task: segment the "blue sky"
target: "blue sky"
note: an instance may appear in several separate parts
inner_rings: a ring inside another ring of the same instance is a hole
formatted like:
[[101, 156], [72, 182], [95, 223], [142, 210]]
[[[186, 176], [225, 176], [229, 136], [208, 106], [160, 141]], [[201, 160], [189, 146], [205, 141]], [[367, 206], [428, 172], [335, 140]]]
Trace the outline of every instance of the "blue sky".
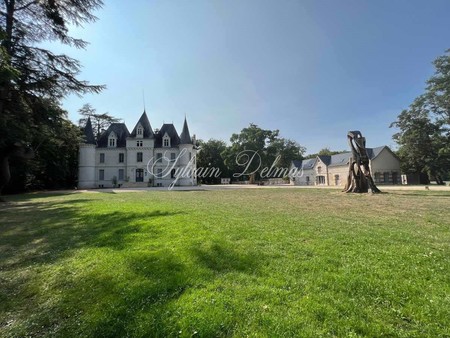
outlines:
[[112, 0], [96, 13], [99, 20], [82, 28], [73, 28], [71, 34], [91, 42], [86, 51], [56, 47], [82, 62], [83, 68], [79, 78], [108, 86], [100, 95], [69, 96], [62, 102], [73, 122], [78, 119], [77, 109], [88, 102], [100, 112], [107, 112], [123, 119], [131, 131], [143, 110], [143, 90], [145, 94], [146, 110], [153, 128], [173, 122], [180, 133], [185, 114], [188, 119], [191, 133], [202, 139], [216, 138], [228, 141], [230, 136], [252, 123], [266, 129], [279, 129], [282, 136], [295, 140], [307, 148], [309, 154], [326, 147], [336, 150], [347, 149], [346, 136], [348, 130], [361, 130], [369, 146], [394, 145], [391, 137], [394, 132], [388, 125], [425, 89], [425, 82], [433, 73], [432, 61], [450, 47], [450, 1], [380, 0], [300, 0], [296, 1], [234, 0], [151, 1], [147, 0], [119, 1]]

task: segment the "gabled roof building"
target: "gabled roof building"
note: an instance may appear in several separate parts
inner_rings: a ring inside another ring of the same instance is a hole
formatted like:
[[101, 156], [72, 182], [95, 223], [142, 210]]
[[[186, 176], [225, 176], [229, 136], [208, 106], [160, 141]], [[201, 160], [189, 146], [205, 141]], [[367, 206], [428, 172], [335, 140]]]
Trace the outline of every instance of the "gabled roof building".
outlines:
[[125, 123], [113, 123], [95, 140], [90, 119], [89, 118], [84, 129], [84, 141], [80, 144], [79, 155], [79, 170], [78, 187], [83, 189], [90, 188], [115, 187], [137, 187], [186, 186], [197, 185], [196, 173], [196, 152], [195, 139], [191, 138], [187, 121], [185, 117], [181, 136], [173, 124], [165, 124], [159, 129], [153, 130], [145, 110], [130, 134]]
[[[312, 159], [298, 160], [292, 162], [290, 171], [297, 174], [290, 177], [291, 184], [300, 185], [345, 186], [347, 179], [350, 160], [352, 156], [352, 152], [347, 152], [329, 156], [318, 156]], [[372, 175], [376, 184], [400, 184], [400, 159], [386, 146], [374, 148], [367, 148], [367, 152], [369, 157], [369, 164]], [[298, 170], [291, 170], [294, 168]]]

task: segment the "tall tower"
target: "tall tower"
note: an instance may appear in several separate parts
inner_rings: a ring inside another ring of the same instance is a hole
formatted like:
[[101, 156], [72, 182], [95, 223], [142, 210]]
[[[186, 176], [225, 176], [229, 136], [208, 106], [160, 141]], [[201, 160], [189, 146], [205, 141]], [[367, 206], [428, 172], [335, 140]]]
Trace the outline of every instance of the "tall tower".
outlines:
[[84, 129], [84, 141], [79, 146], [79, 154], [78, 177], [78, 189], [94, 188], [96, 187], [95, 176], [95, 165], [96, 143], [92, 128], [91, 120], [88, 118], [86, 125]]

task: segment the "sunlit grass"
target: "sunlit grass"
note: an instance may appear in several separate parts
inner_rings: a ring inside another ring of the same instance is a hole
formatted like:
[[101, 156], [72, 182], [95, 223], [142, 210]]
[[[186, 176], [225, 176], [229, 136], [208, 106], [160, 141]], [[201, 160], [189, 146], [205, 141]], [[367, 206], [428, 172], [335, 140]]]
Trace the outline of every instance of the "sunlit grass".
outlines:
[[64, 195], [25, 195], [9, 198], [10, 202], [0, 208], [0, 336], [12, 337], [33, 336], [133, 336], [138, 337], [161, 336], [268, 336], [374, 336], [434, 337], [450, 335], [450, 194], [433, 192], [395, 192], [379, 195], [351, 195], [325, 190], [250, 189], [227, 191], [108, 193], [84, 193]]

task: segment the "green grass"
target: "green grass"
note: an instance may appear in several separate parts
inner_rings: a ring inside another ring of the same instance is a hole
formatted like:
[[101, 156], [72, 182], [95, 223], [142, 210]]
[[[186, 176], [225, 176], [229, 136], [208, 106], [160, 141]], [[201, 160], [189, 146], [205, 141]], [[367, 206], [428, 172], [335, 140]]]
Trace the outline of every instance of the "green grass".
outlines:
[[265, 189], [246, 189], [225, 191], [110, 193], [85, 193], [62, 195], [37, 194], [9, 197], [10, 202], [0, 206], [0, 337], [42, 336], [141, 337], [192, 337], [232, 336], [241, 337], [356, 336], [435, 337], [450, 336], [450, 193], [441, 192], [395, 192], [379, 195], [344, 194], [327, 190]]

